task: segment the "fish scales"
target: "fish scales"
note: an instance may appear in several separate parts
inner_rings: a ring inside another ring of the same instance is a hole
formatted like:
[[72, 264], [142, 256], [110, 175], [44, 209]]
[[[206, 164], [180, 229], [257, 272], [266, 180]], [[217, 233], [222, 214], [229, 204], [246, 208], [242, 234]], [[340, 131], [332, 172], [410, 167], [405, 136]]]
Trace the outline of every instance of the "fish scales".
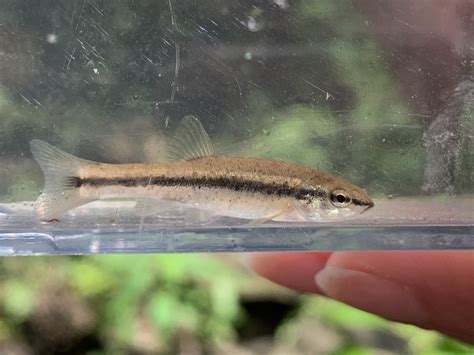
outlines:
[[[314, 194], [324, 196], [326, 192], [322, 189], [315, 189], [315, 183], [314, 170], [296, 164], [260, 159], [217, 156], [213, 156], [208, 158], [198, 159], [191, 161], [156, 164], [123, 164], [119, 165], [105, 164], [100, 164], [83, 169], [77, 177], [71, 177], [74, 181], [76, 187], [87, 185], [94, 187], [109, 185], [118, 185], [129, 187], [150, 185], [167, 186], [187, 186], [217, 188], [246, 191], [265, 194], [290, 195]], [[328, 179], [324, 173], [320, 173], [319, 179], [321, 184], [327, 183]], [[311, 188], [305, 185], [305, 182], [312, 182]]]

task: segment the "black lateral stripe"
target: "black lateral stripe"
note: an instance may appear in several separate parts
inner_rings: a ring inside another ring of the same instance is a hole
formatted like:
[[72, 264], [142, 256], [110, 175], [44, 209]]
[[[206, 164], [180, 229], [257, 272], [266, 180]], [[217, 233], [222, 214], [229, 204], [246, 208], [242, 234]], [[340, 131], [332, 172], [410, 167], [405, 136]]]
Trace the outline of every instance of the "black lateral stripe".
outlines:
[[353, 198], [352, 201], [354, 205], [361, 206], [368, 206], [372, 207], [374, 206], [373, 202], [369, 202], [358, 199]]
[[323, 198], [327, 196], [325, 190], [290, 187], [287, 183], [281, 184], [277, 184], [265, 183], [257, 181], [223, 177], [213, 178], [203, 177], [199, 178], [173, 177], [155, 176], [155, 177], [129, 178], [86, 178], [70, 177], [68, 178], [76, 188], [83, 186], [97, 187], [106, 186], [121, 186], [128, 187], [149, 186], [153, 185], [166, 187], [175, 186], [202, 188], [226, 188], [235, 191], [255, 192], [269, 195], [286, 196], [292, 196], [298, 199], [305, 199], [309, 197], [316, 197]]

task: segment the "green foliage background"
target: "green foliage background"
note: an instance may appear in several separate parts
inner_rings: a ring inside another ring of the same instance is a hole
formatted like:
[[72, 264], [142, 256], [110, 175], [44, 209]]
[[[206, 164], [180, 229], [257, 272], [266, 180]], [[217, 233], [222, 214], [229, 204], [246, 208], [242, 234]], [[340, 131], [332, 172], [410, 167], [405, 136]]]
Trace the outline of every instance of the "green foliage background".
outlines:
[[[296, 1], [286, 8], [286, 2], [234, 1], [174, 2], [175, 27], [172, 23], [169, 1], [22, 1], [2, 1], [0, 5], [0, 52], [0, 197], [2, 201], [33, 200], [41, 188], [41, 173], [29, 155], [28, 142], [34, 138], [44, 139], [86, 159], [111, 162], [157, 160], [161, 157], [155, 142], [165, 139], [183, 116], [190, 113], [199, 117], [221, 150], [232, 154], [255, 155], [303, 163], [347, 177], [375, 195], [419, 195], [425, 155], [422, 138], [425, 122], [407, 106], [383, 53], [350, 1]], [[289, 296], [281, 289], [273, 288], [234, 264], [204, 255], [155, 255], [151, 256], [109, 256], [62, 258], [15, 258], [0, 261], [0, 344], [58, 351], [74, 347], [93, 354], [179, 351], [181, 344], [190, 342], [209, 352], [220, 352], [222, 344], [244, 347], [241, 331], [259, 319], [244, 309], [245, 300], [256, 296], [257, 283], [267, 285], [270, 300], [288, 297], [292, 309], [277, 326], [271, 341], [276, 350], [297, 351], [298, 325], [309, 316], [338, 337], [328, 352], [336, 354], [371, 354], [384, 349], [397, 352], [421, 353], [474, 351], [437, 334], [383, 320], [321, 298]], [[461, 193], [472, 189], [469, 176], [472, 155], [466, 147], [456, 190]], [[180, 52], [179, 75], [175, 76], [176, 46]], [[465, 114], [468, 124], [473, 123], [472, 112]], [[375, 341], [388, 336], [396, 342]]]

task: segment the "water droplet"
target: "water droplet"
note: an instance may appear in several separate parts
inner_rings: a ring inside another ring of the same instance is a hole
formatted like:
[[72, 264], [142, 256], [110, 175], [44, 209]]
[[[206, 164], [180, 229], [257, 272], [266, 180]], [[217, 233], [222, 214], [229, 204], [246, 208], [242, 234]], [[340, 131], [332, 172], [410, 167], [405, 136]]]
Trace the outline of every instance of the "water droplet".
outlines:
[[278, 6], [280, 9], [285, 10], [289, 8], [289, 5], [287, 0], [274, 0], [274, 4]]
[[247, 27], [251, 32], [255, 32], [260, 31], [263, 27], [262, 23], [257, 21], [257, 20], [255, 17], [251, 16], [250, 15], [247, 21]]
[[56, 34], [52, 33], [48, 34], [47, 33], [46, 40], [47, 42], [51, 44], [54, 44], [58, 42], [58, 36]]

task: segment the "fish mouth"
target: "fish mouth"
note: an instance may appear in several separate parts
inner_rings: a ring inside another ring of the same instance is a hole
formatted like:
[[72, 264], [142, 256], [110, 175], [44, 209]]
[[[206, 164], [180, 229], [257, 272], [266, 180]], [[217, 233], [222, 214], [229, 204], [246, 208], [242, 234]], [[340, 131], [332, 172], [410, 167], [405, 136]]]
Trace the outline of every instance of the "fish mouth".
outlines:
[[353, 203], [358, 206], [362, 206], [366, 207], [361, 211], [361, 214], [366, 212], [367, 211], [371, 208], [374, 207], [374, 203], [373, 201], [369, 199], [370, 200], [365, 200], [353, 199]]
[[371, 200], [361, 212], [361, 214], [365, 213], [366, 212], [373, 207], [374, 207], [374, 204]]

